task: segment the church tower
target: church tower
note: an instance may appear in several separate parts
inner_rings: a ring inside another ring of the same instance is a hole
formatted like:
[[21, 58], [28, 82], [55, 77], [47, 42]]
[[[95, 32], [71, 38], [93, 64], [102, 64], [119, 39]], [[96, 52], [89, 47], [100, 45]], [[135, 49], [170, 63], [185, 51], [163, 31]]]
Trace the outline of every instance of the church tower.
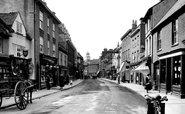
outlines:
[[88, 51], [86, 54], [86, 62], [89, 62], [90, 60], [90, 53]]

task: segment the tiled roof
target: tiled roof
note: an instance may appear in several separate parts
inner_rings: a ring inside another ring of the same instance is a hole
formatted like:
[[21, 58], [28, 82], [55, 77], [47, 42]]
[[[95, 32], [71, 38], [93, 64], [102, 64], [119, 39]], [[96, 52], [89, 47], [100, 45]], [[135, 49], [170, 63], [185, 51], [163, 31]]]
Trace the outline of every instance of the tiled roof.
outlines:
[[3, 21], [4, 20], [0, 19], [0, 34], [11, 36], [10, 35], [11, 28], [6, 25]]
[[9, 13], [0, 13], [0, 17], [7, 25], [11, 26], [16, 18], [16, 17], [18, 13], [19, 12], [11, 12]]
[[174, 5], [166, 14], [159, 22], [154, 28], [155, 28], [165, 21], [166, 20], [176, 12], [184, 6], [185, 6], [185, 1], [183, 0], [178, 0]]

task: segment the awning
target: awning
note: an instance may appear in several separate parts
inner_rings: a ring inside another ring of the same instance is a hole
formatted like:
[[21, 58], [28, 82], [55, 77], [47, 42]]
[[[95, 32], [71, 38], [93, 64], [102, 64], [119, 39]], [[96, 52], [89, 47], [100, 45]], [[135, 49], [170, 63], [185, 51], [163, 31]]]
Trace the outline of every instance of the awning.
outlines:
[[122, 63], [118, 71], [118, 73], [126, 69], [125, 65], [126, 67], [126, 62], [122, 62]]
[[150, 72], [149, 68], [150, 67], [146, 66], [146, 61], [142, 63], [135, 69], [136, 72], [140, 72], [144, 74], [145, 75], [149, 74]]
[[97, 76], [100, 72], [100, 71], [99, 69], [97, 72]]

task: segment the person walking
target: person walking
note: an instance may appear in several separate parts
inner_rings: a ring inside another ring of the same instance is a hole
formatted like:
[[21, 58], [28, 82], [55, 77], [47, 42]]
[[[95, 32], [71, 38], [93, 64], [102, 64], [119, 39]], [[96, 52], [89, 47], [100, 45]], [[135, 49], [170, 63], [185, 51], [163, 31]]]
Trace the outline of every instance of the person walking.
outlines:
[[147, 74], [145, 81], [145, 88], [148, 94], [148, 91], [152, 89], [152, 83], [150, 78], [150, 74]]
[[118, 73], [118, 84], [120, 84], [120, 75]]
[[65, 84], [65, 79], [63, 74], [60, 74], [60, 90], [63, 90], [63, 88]]

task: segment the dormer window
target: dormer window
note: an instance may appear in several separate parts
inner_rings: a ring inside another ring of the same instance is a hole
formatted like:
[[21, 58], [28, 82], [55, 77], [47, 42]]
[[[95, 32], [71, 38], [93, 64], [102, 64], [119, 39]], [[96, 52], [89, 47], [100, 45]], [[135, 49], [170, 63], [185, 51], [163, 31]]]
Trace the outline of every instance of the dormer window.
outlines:
[[16, 32], [22, 34], [22, 23], [21, 23], [17, 21], [17, 28]]

